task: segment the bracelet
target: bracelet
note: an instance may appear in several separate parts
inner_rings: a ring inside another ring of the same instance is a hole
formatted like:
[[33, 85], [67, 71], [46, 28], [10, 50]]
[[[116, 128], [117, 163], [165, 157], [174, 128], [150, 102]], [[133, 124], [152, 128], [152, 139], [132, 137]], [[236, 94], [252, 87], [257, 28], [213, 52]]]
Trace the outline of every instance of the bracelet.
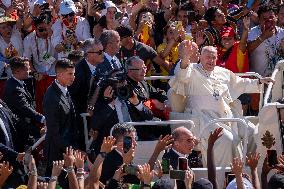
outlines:
[[85, 172], [83, 171], [77, 171], [77, 174], [85, 174]]
[[37, 176], [37, 169], [33, 169], [35, 170], [29, 171], [28, 175], [31, 176]]
[[80, 175], [82, 176], [77, 176], [77, 180], [85, 179], [84, 176], [85, 175]]
[[84, 171], [84, 168], [77, 168], [77, 171]]
[[72, 166], [71, 166], [67, 168], [66, 171], [68, 173], [73, 172], [74, 171], [74, 167]]
[[49, 182], [53, 182], [56, 181], [57, 183], [58, 176], [51, 176], [50, 180], [49, 181]]

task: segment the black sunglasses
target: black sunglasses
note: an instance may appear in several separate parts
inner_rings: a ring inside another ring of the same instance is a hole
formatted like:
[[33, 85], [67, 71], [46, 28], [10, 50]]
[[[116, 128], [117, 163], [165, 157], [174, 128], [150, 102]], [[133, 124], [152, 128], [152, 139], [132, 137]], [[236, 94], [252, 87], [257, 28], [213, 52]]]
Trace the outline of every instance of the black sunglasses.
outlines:
[[38, 28], [38, 30], [37, 28], [38, 32], [41, 32], [39, 33], [47, 31], [46, 29], [42, 28]]
[[86, 52], [89, 53], [95, 53], [99, 55], [103, 54], [103, 50], [100, 50], [96, 52], [94, 51]]
[[63, 18], [71, 17], [75, 16], [75, 13], [73, 12], [70, 13], [65, 15], [62, 15]]

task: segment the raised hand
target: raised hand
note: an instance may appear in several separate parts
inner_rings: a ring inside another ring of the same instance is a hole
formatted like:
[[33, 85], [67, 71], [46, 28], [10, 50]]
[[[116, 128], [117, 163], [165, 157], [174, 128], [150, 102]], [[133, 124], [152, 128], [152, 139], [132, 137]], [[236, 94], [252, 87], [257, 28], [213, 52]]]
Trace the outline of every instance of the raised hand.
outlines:
[[0, 166], [0, 181], [1, 185], [3, 182], [3, 185], [8, 177], [9, 177], [13, 170], [13, 167], [9, 165], [9, 162], [5, 162], [5, 161], [1, 163]]
[[59, 160], [61, 161], [53, 161], [52, 176], [57, 176], [57, 178], [60, 174], [63, 168], [64, 164], [64, 160]]
[[189, 170], [187, 170], [185, 174], [185, 178], [184, 182], [186, 187], [186, 189], [190, 189], [193, 181], [193, 173]]
[[250, 18], [251, 17], [247, 16], [243, 18], [243, 30], [244, 30], [248, 31], [250, 27]]
[[212, 133], [211, 131], [208, 141], [208, 146], [209, 146], [213, 147], [216, 141], [223, 135], [222, 130], [223, 132], [223, 128], [219, 127], [220, 128], [216, 128]]
[[67, 168], [69, 167], [73, 167], [75, 160], [74, 153], [74, 149], [73, 151], [72, 147], [67, 147], [66, 149], [66, 153], [63, 153], [64, 159], [64, 163]]
[[135, 152], [135, 148], [133, 145], [127, 153], [124, 153], [123, 151], [123, 163], [127, 165], [129, 165], [132, 161], [134, 158]]
[[81, 151], [76, 150], [74, 153], [75, 161], [75, 165], [77, 169], [83, 169], [84, 167], [85, 155], [80, 152]]
[[159, 140], [156, 145], [155, 150], [155, 151], [160, 152], [166, 149], [171, 147], [171, 143], [173, 142], [173, 139], [171, 135], [167, 135], [163, 137], [162, 134], [159, 138]]
[[102, 144], [100, 152], [108, 153], [110, 152], [115, 148], [117, 147], [115, 146], [114, 145], [114, 144], [116, 140], [113, 136], [107, 136], [109, 137], [104, 137], [103, 144]]
[[258, 163], [258, 162], [260, 158], [260, 153], [250, 153], [247, 158], [247, 164], [250, 168], [252, 170], [256, 170]]
[[138, 176], [142, 182], [146, 184], [150, 184], [153, 179], [154, 175], [154, 171], [152, 169], [152, 172], [149, 164], [145, 164], [143, 165], [139, 165], [138, 167], [139, 169]]
[[37, 184], [37, 188], [40, 189], [47, 189], [48, 187], [48, 183], [46, 182], [38, 182]]
[[243, 171], [243, 166], [244, 164], [241, 159], [237, 157], [238, 158], [234, 158], [231, 164], [231, 169], [234, 174], [240, 176], [238, 175], [242, 175]]

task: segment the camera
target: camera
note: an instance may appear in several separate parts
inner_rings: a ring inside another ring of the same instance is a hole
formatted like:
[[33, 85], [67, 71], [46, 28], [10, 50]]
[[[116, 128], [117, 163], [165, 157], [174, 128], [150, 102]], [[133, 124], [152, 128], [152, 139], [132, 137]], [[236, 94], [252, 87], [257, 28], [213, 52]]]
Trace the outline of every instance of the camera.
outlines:
[[111, 86], [114, 91], [114, 95], [113, 98], [115, 98], [117, 97], [123, 100], [128, 100], [129, 98], [133, 96], [133, 88], [128, 84], [127, 79], [127, 72], [125, 69], [121, 69], [119, 70], [115, 70], [105, 74], [101, 75], [99, 81], [99, 85], [103, 88], [107, 88], [105, 87]]

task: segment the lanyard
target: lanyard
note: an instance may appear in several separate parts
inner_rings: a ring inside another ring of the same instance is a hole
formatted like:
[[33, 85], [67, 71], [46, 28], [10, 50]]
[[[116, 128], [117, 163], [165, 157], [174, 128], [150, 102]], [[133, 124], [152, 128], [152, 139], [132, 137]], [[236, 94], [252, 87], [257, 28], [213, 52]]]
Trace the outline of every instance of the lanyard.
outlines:
[[[40, 62], [40, 55], [38, 42], [37, 38], [38, 39], [37, 35], [35, 35], [35, 40], [37, 52], [38, 62]], [[47, 37], [45, 41], [47, 42], [45, 42], [46, 46], [46, 53], [48, 53], [49, 49], [49, 44], [48, 39]]]

